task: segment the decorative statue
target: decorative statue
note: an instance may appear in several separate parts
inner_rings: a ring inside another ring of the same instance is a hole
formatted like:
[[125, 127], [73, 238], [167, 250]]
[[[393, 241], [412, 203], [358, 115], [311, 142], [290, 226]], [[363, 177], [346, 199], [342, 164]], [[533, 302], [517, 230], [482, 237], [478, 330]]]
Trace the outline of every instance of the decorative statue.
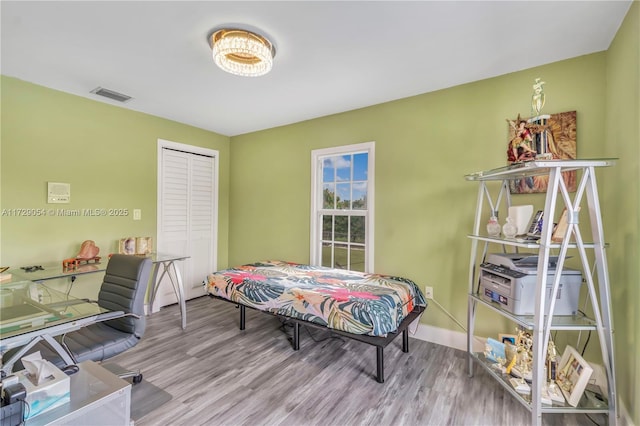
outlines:
[[82, 261], [87, 263], [91, 261], [99, 262], [100, 258], [98, 255], [99, 249], [92, 240], [85, 240], [82, 244], [79, 252], [76, 257], [63, 260], [62, 265], [65, 270], [69, 269], [73, 269], [79, 266]]
[[80, 251], [76, 257], [81, 260], [86, 260], [95, 258], [98, 254], [100, 250], [95, 244], [95, 242], [91, 240], [85, 240], [81, 246]]
[[548, 344], [547, 353], [547, 380], [551, 383], [555, 383], [556, 376], [557, 362], [557, 351], [554, 342], [550, 339]]
[[510, 141], [507, 153], [508, 161], [512, 162], [527, 161], [534, 160], [536, 156], [536, 151], [532, 148], [533, 142], [531, 129], [532, 125], [518, 115], [517, 121], [507, 119], [507, 121], [513, 130], [513, 137]]
[[535, 115], [540, 115], [545, 103], [545, 95], [543, 91], [543, 85], [546, 83], [539, 78], [536, 78], [533, 86], [534, 92], [532, 96], [531, 107], [532, 105], [532, 111], [535, 111]]
[[532, 377], [532, 336], [527, 332], [518, 328], [517, 329], [518, 336], [517, 343], [517, 347], [516, 362], [511, 367], [510, 374], [530, 381]]
[[547, 354], [547, 361], [546, 365], [547, 375], [546, 391], [551, 400], [557, 402], [564, 403], [565, 399], [556, 383], [557, 365], [558, 359], [557, 350], [553, 341], [549, 339]]

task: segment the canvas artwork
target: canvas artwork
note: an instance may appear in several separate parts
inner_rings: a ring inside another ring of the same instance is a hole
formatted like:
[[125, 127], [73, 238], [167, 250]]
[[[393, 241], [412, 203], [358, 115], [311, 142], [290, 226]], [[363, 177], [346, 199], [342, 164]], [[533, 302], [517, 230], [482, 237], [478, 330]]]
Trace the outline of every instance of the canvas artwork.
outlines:
[[[507, 154], [508, 164], [536, 160], [568, 160], [577, 158], [576, 121], [576, 111], [572, 111], [554, 114], [541, 115], [527, 119], [519, 116], [514, 120], [507, 119], [509, 132]], [[534, 176], [511, 180], [510, 185], [510, 190], [512, 194], [546, 192], [548, 181], [548, 176]], [[569, 192], [575, 192], [577, 181], [576, 171], [563, 172], [563, 178]]]

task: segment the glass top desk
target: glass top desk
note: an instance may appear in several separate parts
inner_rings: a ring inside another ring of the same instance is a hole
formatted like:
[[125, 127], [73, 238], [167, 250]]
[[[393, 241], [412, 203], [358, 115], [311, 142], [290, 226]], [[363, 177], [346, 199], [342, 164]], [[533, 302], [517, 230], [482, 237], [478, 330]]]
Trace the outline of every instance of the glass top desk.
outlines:
[[[182, 329], [186, 329], [186, 304], [183, 281], [180, 270], [175, 262], [187, 260], [190, 256], [186, 255], [177, 255], [166, 253], [153, 253], [146, 256], [152, 260], [153, 268], [149, 294], [150, 294], [148, 309], [148, 315], [153, 311], [153, 304], [162, 279], [166, 276], [171, 284], [179, 305], [181, 314], [181, 325]], [[12, 269], [9, 271], [12, 275], [11, 283], [28, 280], [38, 282], [69, 277], [73, 283], [79, 275], [103, 272], [106, 270], [107, 262], [88, 263], [71, 268], [63, 268], [62, 262], [37, 265], [39, 268], [29, 272], [22, 269]]]
[[0, 353], [4, 354], [8, 350], [22, 346], [20, 350], [6, 360], [3, 357], [1, 370], [2, 376], [11, 373], [14, 363], [39, 341], [44, 340], [54, 349], [67, 364], [75, 363], [71, 357], [53, 337], [93, 324], [97, 321], [120, 317], [125, 312], [117, 311], [109, 312], [98, 305], [84, 299], [78, 299], [56, 290], [48, 288], [41, 283], [30, 281], [20, 281], [0, 284]]
[[106, 262], [102, 263], [95, 263], [85, 264], [72, 268], [63, 268], [62, 262], [56, 262], [37, 265], [38, 268], [33, 270], [31, 273], [21, 268], [8, 270], [12, 274], [12, 278], [10, 282], [29, 281], [41, 282], [43, 281], [69, 277], [73, 280], [80, 275], [102, 272], [106, 271]]

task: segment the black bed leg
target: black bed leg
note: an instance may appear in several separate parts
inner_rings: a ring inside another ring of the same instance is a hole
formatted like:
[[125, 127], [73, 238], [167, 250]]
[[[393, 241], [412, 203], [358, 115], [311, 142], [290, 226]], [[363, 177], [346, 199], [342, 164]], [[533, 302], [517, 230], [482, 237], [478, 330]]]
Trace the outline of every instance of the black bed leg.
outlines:
[[294, 321], [293, 338], [293, 348], [295, 351], [299, 350], [299, 334], [300, 324], [296, 321]]
[[244, 305], [239, 305], [240, 307], [240, 330], [244, 330], [245, 328], [245, 319], [246, 309]]
[[406, 329], [404, 330], [403, 331], [403, 342], [402, 351], [406, 353], [409, 352], [409, 339], [408, 330]]
[[384, 349], [381, 345], [376, 347], [377, 351], [377, 375], [376, 379], [378, 383], [384, 383], [384, 352], [383, 354]]

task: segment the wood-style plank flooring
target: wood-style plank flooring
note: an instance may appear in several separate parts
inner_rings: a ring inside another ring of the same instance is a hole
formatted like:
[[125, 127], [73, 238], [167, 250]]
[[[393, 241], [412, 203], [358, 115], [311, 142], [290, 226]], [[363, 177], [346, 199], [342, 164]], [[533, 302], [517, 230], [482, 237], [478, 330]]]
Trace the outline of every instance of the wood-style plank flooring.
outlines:
[[[171, 401], [135, 422], [136, 426], [163, 425], [498, 425], [524, 425], [530, 423], [530, 412], [478, 367], [473, 378], [467, 377], [466, 352], [411, 338], [409, 354], [401, 352], [401, 336], [385, 349], [385, 384], [375, 382], [376, 361], [375, 347], [354, 341], [330, 337], [323, 331], [302, 329], [300, 350], [294, 352], [277, 318], [247, 308], [247, 330], [239, 331], [239, 310], [232, 304], [207, 297], [187, 301], [188, 322], [187, 331], [181, 330], [178, 305], [169, 306], [148, 317], [146, 334], [136, 347], [110, 360], [129, 368], [141, 368], [145, 379], [173, 395]], [[584, 415], [544, 414], [543, 425], [585, 425], [594, 424]], [[593, 419], [603, 424], [603, 416], [598, 416]]]

